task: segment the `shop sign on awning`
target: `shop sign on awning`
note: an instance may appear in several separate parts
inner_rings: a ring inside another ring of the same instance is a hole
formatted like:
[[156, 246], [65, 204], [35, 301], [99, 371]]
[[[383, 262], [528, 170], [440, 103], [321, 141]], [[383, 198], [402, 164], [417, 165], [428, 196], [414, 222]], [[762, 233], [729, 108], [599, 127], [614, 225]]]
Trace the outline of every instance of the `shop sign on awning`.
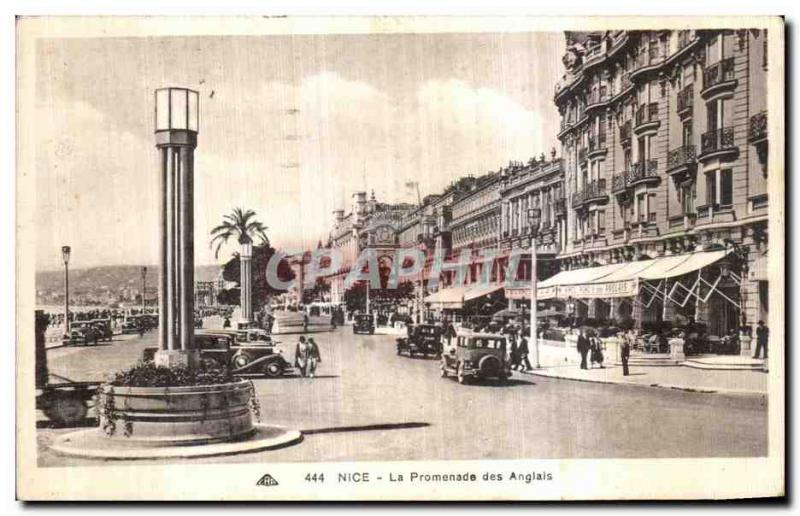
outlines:
[[539, 299], [559, 298], [564, 299], [571, 297], [578, 299], [633, 297], [637, 296], [640, 288], [646, 281], [665, 280], [698, 271], [724, 258], [730, 252], [725, 250], [707, 251], [618, 264], [614, 264], [570, 271], [564, 271], [538, 284], [537, 295]]

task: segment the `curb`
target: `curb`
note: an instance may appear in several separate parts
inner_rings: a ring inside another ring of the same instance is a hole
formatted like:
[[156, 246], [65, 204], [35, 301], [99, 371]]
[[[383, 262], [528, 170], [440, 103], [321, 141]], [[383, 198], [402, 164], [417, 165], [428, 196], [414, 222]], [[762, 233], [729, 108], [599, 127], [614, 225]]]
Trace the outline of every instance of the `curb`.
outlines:
[[649, 384], [645, 384], [598, 379], [577, 378], [568, 376], [530, 372], [525, 371], [524, 374], [546, 378], [551, 378], [588, 383], [595, 383], [611, 385], [619, 385], [646, 388], [655, 388], [673, 390], [703, 394], [722, 394], [758, 396], [765, 396], [769, 393], [759, 391], [735, 389], [693, 387], [669, 384], [661, 384], [657, 383]]

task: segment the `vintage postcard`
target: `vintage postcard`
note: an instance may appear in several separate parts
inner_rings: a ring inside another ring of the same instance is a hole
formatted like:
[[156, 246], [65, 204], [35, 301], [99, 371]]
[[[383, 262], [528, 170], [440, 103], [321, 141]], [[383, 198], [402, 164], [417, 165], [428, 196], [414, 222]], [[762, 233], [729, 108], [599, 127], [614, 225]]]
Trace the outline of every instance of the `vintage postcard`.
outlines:
[[635, 500], [763, 498], [784, 496], [784, 26], [781, 18], [287, 17], [20, 17], [17, 24], [17, 494], [21, 500]]

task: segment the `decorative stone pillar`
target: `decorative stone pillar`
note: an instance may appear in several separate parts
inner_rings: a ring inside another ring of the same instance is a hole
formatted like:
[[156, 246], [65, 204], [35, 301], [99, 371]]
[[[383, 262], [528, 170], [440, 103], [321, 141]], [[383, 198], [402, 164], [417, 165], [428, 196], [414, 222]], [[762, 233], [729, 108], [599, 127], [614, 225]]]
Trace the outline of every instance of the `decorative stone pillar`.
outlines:
[[193, 350], [194, 307], [193, 212], [193, 154], [197, 144], [199, 102], [197, 92], [182, 88], [164, 88], [155, 91], [156, 111], [155, 137], [160, 159], [159, 258], [159, 350], [155, 356], [155, 364], [166, 367], [195, 365], [198, 353]]

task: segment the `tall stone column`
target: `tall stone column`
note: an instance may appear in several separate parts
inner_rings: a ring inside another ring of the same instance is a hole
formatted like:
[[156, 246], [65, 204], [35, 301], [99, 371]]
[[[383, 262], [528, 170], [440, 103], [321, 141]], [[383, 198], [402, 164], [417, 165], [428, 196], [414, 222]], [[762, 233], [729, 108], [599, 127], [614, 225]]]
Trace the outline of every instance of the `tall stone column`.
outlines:
[[181, 88], [165, 88], [156, 90], [156, 123], [155, 138], [160, 157], [159, 250], [159, 350], [155, 357], [156, 365], [169, 367], [194, 365], [197, 361], [197, 352], [193, 350], [194, 307], [193, 212], [193, 153], [197, 143], [198, 121], [198, 98], [196, 92]]
[[252, 276], [251, 272], [252, 264], [252, 243], [248, 241], [241, 243], [240, 264], [240, 296], [241, 318], [240, 324], [246, 325], [252, 321]]

